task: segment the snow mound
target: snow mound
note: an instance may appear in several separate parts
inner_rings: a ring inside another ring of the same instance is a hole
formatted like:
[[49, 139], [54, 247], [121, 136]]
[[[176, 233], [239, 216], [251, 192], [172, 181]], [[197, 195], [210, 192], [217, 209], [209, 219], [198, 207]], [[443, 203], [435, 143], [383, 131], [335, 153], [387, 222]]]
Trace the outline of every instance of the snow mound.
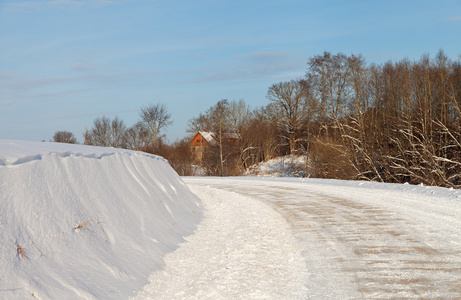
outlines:
[[257, 176], [280, 177], [308, 177], [306, 172], [307, 168], [306, 160], [306, 156], [290, 155], [279, 157], [251, 166], [248, 171], [246, 171], [245, 175], [250, 176]]
[[77, 145], [0, 140], [0, 253], [2, 264], [0, 271], [0, 299], [125, 299], [133, 295], [147, 283], [150, 274], [164, 266], [163, 255], [173, 251], [184, 241], [183, 237], [192, 233], [201, 217], [200, 203], [163, 158], [134, 151]]

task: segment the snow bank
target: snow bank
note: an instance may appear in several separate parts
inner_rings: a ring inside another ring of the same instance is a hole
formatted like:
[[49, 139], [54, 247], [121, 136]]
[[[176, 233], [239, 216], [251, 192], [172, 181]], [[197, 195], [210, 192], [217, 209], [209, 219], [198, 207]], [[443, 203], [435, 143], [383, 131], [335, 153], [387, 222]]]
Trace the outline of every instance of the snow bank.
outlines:
[[244, 175], [249, 176], [258, 176], [281, 177], [308, 177], [306, 172], [307, 168], [306, 160], [306, 156], [286, 155], [286, 156], [274, 158], [266, 162], [262, 162], [258, 164], [251, 166], [248, 171], [246, 171]]
[[192, 233], [200, 219], [201, 211], [199, 201], [191, 192], [163, 158], [133, 151], [77, 145], [0, 140], [0, 253], [2, 265], [0, 269], [0, 299], [125, 299], [134, 294], [146, 284], [151, 273], [164, 266], [163, 255], [176, 249], [185, 236]]

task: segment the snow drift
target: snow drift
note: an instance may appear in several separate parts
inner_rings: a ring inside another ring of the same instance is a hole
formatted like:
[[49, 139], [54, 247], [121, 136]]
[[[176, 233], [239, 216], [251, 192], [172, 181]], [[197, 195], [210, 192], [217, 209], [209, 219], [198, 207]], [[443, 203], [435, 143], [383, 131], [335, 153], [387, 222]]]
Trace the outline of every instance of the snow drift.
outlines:
[[302, 155], [288, 155], [284, 156], [271, 159], [266, 162], [261, 162], [252, 166], [245, 172], [244, 176], [253, 176], [276, 177], [310, 177], [308, 171], [310, 167], [308, 162], [306, 156]]
[[163, 158], [133, 151], [76, 145], [0, 140], [0, 253], [2, 265], [0, 269], [0, 299], [118, 299], [131, 297], [146, 284], [151, 273], [165, 265], [161, 256], [176, 249], [183, 237], [192, 233], [201, 216], [199, 200], [191, 192]]

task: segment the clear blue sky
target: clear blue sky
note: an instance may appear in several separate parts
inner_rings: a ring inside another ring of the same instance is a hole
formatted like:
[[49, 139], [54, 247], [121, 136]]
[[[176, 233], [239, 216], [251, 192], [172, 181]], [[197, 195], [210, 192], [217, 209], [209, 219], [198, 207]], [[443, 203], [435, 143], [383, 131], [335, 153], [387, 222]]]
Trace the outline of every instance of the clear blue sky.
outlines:
[[50, 140], [56, 130], [70, 130], [82, 143], [84, 130], [91, 127], [94, 119], [100, 116], [119, 117], [129, 126], [137, 122], [140, 108], [149, 104], [164, 103], [171, 114], [174, 124], [165, 132], [170, 142], [186, 136], [187, 121], [222, 99], [236, 100], [243, 99], [252, 107], [265, 106], [269, 102], [265, 97], [269, 86], [275, 83], [303, 77], [307, 69], [307, 58], [328, 51], [333, 53], [362, 54], [370, 64], [404, 59], [417, 60], [426, 52], [433, 58], [441, 47], [450, 58], [459, 59], [461, 52], [461, 0], [370, 0], [366, 1], [342, 0], [267, 0], [263, 1], [217, 0], [0, 0], [0, 139]]

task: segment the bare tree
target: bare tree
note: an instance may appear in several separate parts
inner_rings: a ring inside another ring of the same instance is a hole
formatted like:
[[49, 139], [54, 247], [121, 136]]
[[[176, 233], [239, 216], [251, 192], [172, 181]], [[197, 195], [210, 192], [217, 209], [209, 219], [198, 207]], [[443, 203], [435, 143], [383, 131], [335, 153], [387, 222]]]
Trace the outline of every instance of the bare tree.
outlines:
[[110, 147], [121, 148], [125, 147], [125, 139], [124, 139], [126, 127], [123, 121], [116, 116], [112, 121], [106, 117], [98, 117], [94, 122], [93, 127], [85, 132], [85, 144]]
[[252, 116], [252, 112], [249, 105], [248, 106], [242, 98], [238, 101], [230, 101], [228, 109], [229, 113], [229, 121], [230, 129], [234, 132], [240, 137], [242, 130], [247, 127], [250, 121]]
[[292, 153], [296, 150], [298, 139], [297, 141], [298, 135], [307, 120], [309, 109], [306, 105], [307, 86], [305, 81], [299, 80], [294, 80], [287, 82], [281, 82], [270, 87], [267, 93], [267, 98], [274, 102], [280, 113], [281, 114], [278, 125], [281, 128], [289, 142], [290, 153]]
[[76, 138], [72, 132], [68, 131], [56, 131], [53, 137], [53, 141], [56, 142], [63, 143], [76, 144], [77, 142]]
[[125, 137], [126, 145], [128, 149], [136, 150], [140, 150], [145, 147], [148, 141], [148, 132], [143, 123], [139, 122], [134, 125], [128, 129], [127, 129], [125, 133]]
[[225, 140], [224, 135], [229, 127], [229, 104], [226, 98], [221, 100], [215, 105], [209, 109], [208, 114], [210, 118], [212, 129], [215, 134], [216, 139], [218, 144], [218, 152], [219, 164], [218, 162], [219, 169], [218, 171], [220, 176], [224, 176], [224, 144]]
[[239, 164], [240, 172], [247, 167], [245, 155], [245, 152], [248, 152], [253, 145], [251, 140], [245, 140], [243, 138], [249, 136], [244, 133], [249, 130], [249, 125], [251, 121], [253, 114], [251, 110], [249, 104], [248, 106], [242, 98], [238, 101], [233, 101], [229, 102], [229, 120], [230, 130], [237, 135], [238, 139]]
[[212, 127], [210, 116], [205, 113], [201, 113], [198, 117], [190, 119], [188, 122], [188, 127], [187, 132], [193, 134], [191, 135], [195, 135], [197, 132], [210, 130]]
[[151, 143], [154, 150], [156, 149], [158, 142], [162, 137], [161, 132], [163, 130], [168, 126], [172, 124], [171, 115], [167, 111], [166, 107], [162, 104], [155, 104], [157, 105], [152, 105], [142, 108], [140, 113], [141, 121], [147, 130], [149, 134], [149, 142]]
[[349, 115], [336, 124], [342, 137], [344, 146], [348, 149], [348, 154], [355, 172], [356, 179], [367, 180], [365, 179], [383, 181], [377, 164], [374, 146], [375, 141], [374, 137], [375, 133], [370, 130], [370, 114], [369, 110], [371, 106], [369, 97], [371, 72], [366, 66], [364, 58], [360, 55], [352, 55], [346, 59], [349, 74], [347, 83], [350, 90], [349, 97], [347, 100]]
[[313, 94], [320, 104], [321, 112], [320, 118], [322, 122], [326, 122], [327, 119], [336, 120], [344, 116], [346, 112], [346, 107], [345, 102], [347, 98], [347, 81], [349, 74], [349, 70], [347, 66], [347, 57], [341, 53], [334, 55], [328, 52], [324, 52], [323, 55], [318, 55], [310, 58], [308, 63], [309, 69], [306, 75], [307, 80], [312, 89]]
[[257, 163], [271, 159], [275, 157], [276, 152], [279, 147], [279, 137], [276, 121], [268, 118], [270, 116], [274, 113], [269, 113], [270, 107], [274, 107], [274, 103], [271, 103], [266, 107], [255, 109], [252, 114], [253, 116], [247, 125], [241, 132], [241, 137], [239, 143], [240, 149], [243, 149], [240, 154], [244, 170]]

